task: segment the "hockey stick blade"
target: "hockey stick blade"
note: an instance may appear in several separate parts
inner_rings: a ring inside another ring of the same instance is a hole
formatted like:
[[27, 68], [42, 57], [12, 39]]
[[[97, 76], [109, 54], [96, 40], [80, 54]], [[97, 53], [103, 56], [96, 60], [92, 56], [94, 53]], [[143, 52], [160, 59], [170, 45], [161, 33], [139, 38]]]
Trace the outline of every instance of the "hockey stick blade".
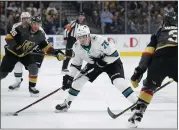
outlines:
[[[110, 109], [108, 106], [107, 110], [108, 114], [114, 119], [115, 119], [127, 111], [131, 109], [136, 106], [137, 103], [134, 103], [134, 104], [130, 106], [118, 114], [114, 114]], [[156, 89], [154, 93], [155, 93], [163, 88], [174, 81], [173, 79], [169, 79], [171, 80], [169, 81], [160, 87]]]
[[107, 110], [109, 115], [114, 119], [115, 119], [127, 111], [132, 108], [136, 105], [136, 103], [132, 105], [118, 114], [114, 114], [110, 109], [109, 106]]
[[6, 113], [5, 116], [18, 116], [18, 113]]

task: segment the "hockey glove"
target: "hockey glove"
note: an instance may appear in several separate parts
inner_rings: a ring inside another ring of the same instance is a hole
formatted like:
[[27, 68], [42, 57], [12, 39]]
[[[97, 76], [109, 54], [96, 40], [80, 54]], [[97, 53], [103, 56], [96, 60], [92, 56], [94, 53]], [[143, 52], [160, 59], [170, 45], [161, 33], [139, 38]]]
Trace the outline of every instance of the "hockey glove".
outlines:
[[136, 88], [138, 87], [138, 84], [142, 78], [143, 74], [143, 72], [141, 68], [137, 67], [137, 69], [136, 67], [133, 75], [132, 75], [131, 79], [131, 83], [135, 89]]
[[94, 62], [95, 65], [101, 68], [105, 67], [107, 64], [108, 63], [103, 60], [104, 57], [97, 58], [91, 57], [91, 58]]
[[87, 63], [85, 67], [80, 71], [81, 74], [85, 74], [90, 70], [94, 68], [95, 68], [94, 65], [95, 64], [91, 64]]
[[63, 76], [63, 84], [62, 89], [64, 90], [68, 89], [72, 87], [73, 80], [74, 78], [68, 75], [64, 75], [66, 76]]
[[60, 61], [67, 59], [66, 58], [65, 54], [60, 50], [56, 50], [55, 52], [56, 58]]

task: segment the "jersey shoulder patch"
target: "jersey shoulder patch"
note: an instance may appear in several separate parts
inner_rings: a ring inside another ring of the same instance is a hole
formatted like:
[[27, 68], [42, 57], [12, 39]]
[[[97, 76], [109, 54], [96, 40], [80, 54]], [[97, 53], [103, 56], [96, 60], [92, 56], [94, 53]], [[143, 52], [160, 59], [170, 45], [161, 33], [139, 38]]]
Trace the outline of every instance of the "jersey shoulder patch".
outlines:
[[100, 36], [99, 35], [91, 34], [91, 40], [93, 41], [97, 41], [98, 40]]

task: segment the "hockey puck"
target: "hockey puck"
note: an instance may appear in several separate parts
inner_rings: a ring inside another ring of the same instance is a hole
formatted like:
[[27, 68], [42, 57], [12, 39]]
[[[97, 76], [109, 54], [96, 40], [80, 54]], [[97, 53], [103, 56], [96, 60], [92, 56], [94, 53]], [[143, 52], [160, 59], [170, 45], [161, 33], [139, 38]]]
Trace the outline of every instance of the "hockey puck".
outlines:
[[18, 114], [16, 113], [14, 114], [12, 115], [14, 116], [18, 116]]

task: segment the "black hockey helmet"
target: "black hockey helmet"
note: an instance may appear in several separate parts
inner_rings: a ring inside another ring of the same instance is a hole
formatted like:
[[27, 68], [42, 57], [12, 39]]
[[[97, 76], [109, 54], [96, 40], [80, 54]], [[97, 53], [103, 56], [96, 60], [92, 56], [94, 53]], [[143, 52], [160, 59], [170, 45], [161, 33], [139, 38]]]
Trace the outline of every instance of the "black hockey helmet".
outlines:
[[40, 15], [36, 15], [31, 18], [31, 22], [35, 22], [40, 23], [42, 22], [41, 17]]
[[83, 12], [79, 12], [79, 17], [80, 15], [85, 17], [85, 13]]
[[166, 12], [164, 16], [164, 21], [165, 25], [169, 26], [173, 26], [171, 25], [176, 26], [178, 25], [178, 17], [176, 13], [177, 12]]

